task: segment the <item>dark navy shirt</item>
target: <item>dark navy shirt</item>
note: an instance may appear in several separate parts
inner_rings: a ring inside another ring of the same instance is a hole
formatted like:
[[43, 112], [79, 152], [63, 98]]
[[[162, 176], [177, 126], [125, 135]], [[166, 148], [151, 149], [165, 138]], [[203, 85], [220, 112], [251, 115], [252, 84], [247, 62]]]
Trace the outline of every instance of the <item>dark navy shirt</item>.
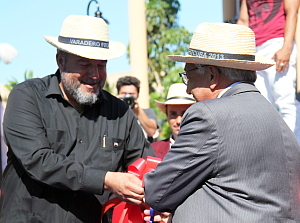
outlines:
[[133, 113], [125, 103], [103, 90], [96, 104], [87, 107], [81, 114], [67, 101], [63, 97], [59, 85], [60, 75], [58, 71], [55, 75], [47, 76], [41, 79], [37, 78], [28, 80], [14, 87], [9, 96], [4, 119], [4, 134], [9, 148], [7, 168], [4, 173], [2, 188], [3, 195], [2, 218], [3, 222], [98, 222], [102, 204], [109, 199], [110, 193], [103, 190], [103, 182], [107, 171], [121, 172], [126, 171], [126, 167], [135, 160], [141, 157], [154, 155], [152, 148], [146, 140], [140, 127]]

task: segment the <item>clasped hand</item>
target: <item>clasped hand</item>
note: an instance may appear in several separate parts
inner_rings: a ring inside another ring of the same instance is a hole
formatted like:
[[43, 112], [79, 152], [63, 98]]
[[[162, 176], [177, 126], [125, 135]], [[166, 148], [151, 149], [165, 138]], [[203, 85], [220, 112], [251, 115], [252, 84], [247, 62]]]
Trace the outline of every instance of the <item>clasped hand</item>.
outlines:
[[107, 172], [106, 177], [105, 175], [104, 187], [105, 189], [110, 191], [116, 195], [117, 197], [126, 202], [131, 204], [138, 205], [142, 204], [144, 196], [144, 190], [142, 185], [142, 181], [136, 176], [130, 173], [111, 172]]
[[[107, 172], [104, 183], [104, 188], [114, 193], [117, 197], [126, 202], [132, 204], [136, 205], [140, 205], [144, 203], [144, 190], [142, 182], [138, 177], [133, 174], [129, 173], [111, 172]], [[170, 213], [166, 212], [161, 213], [156, 212], [154, 219], [155, 222], [159, 222], [170, 223], [172, 218]], [[144, 219], [146, 222], [150, 221], [150, 210], [145, 208], [144, 212], [145, 216]]]

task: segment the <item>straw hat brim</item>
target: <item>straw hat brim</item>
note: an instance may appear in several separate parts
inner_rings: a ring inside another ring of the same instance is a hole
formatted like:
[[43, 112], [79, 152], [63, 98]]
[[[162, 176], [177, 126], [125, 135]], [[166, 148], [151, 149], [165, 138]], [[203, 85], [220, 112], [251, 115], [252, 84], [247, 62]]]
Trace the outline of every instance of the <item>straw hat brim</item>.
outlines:
[[262, 70], [266, 69], [274, 65], [276, 63], [274, 61], [268, 58], [255, 55], [255, 61], [237, 60], [221, 59], [217, 59], [205, 58], [194, 56], [171, 55], [170, 55], [168, 57], [174, 61], [181, 62], [183, 62], [195, 64], [210, 65], [224, 67], [239, 69], [247, 70], [251, 70], [255, 71]]
[[62, 43], [58, 41], [58, 37], [48, 36], [44, 36], [44, 37], [46, 41], [55, 47], [63, 51], [80, 56], [85, 58], [99, 60], [107, 60], [117, 58], [121, 56], [125, 53], [126, 49], [126, 47], [123, 43], [115, 41], [109, 41], [109, 49], [105, 48], [95, 47], [89, 47], [85, 46], [68, 44]]
[[193, 104], [196, 102], [194, 101], [190, 101], [182, 99], [173, 99], [170, 101], [162, 102], [155, 100], [154, 101], [156, 105], [162, 112], [166, 114], [166, 105], [174, 105]]

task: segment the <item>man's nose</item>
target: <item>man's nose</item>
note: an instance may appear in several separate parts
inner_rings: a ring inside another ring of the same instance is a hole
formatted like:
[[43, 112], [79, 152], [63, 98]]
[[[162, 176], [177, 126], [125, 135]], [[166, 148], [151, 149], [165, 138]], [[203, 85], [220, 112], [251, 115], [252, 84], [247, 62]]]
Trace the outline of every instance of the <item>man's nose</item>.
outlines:
[[89, 68], [89, 72], [88, 74], [89, 78], [95, 79], [99, 79], [100, 77], [100, 69], [99, 71], [98, 66], [91, 66], [90, 70]]
[[178, 115], [176, 119], [177, 124], [181, 124], [182, 116], [180, 115]]

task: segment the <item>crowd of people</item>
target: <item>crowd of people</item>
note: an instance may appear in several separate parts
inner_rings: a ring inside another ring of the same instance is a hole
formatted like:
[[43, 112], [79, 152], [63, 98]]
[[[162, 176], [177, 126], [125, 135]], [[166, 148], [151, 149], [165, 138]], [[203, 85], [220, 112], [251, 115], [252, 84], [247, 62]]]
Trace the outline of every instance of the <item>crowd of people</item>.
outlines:
[[[109, 39], [108, 27], [103, 19], [89, 16], [71, 15], [64, 20], [58, 37], [44, 36], [45, 40], [57, 49], [56, 57], [57, 67], [56, 73], [40, 78], [29, 79], [15, 86], [9, 95], [3, 120], [3, 132], [8, 149], [7, 161], [2, 178], [0, 200], [0, 222], [6, 223], [25, 222], [67, 222], [112, 223], [113, 208], [102, 215], [101, 210], [114, 196], [130, 204], [141, 206], [145, 222], [184, 223], [203, 222], [207, 223], [228, 222], [300, 222], [300, 158], [298, 112], [298, 102], [295, 98], [295, 48], [294, 37], [300, 0], [279, 0], [263, 1], [243, 0], [238, 24], [201, 22], [195, 29], [186, 55], [168, 55], [171, 60], [184, 63], [184, 72], [178, 73], [183, 83], [175, 83], [168, 87], [168, 93], [164, 101], [155, 101], [155, 105], [165, 114], [171, 133], [166, 139], [156, 139], [159, 129], [157, 118], [153, 109], [141, 108], [138, 103], [140, 83], [137, 77], [127, 76], [117, 80], [117, 96], [103, 90], [107, 78], [106, 67], [109, 60], [121, 56], [125, 51], [125, 44]], [[135, 161], [150, 156], [162, 159], [155, 169], [145, 175], [143, 179], [127, 171], [127, 167]], [[266, 27], [277, 28], [270, 36]]]

